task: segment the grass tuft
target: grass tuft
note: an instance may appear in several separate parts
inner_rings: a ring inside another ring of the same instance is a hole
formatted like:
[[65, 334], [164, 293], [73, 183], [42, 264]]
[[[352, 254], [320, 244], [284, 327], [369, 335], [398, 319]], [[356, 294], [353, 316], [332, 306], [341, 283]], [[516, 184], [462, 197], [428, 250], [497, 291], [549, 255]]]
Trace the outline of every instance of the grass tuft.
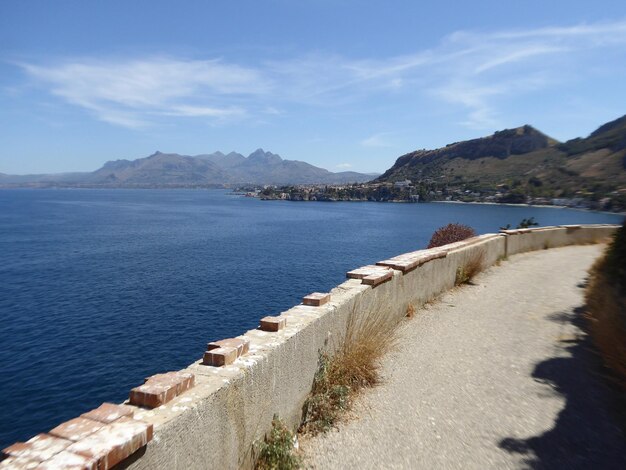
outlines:
[[484, 258], [485, 256], [483, 251], [479, 251], [471, 256], [469, 260], [463, 265], [458, 267], [456, 272], [455, 285], [459, 286], [458, 285], [471, 283], [472, 279], [480, 272], [484, 269]]
[[272, 428], [269, 435], [258, 446], [258, 451], [255, 468], [258, 470], [294, 470], [301, 467], [301, 459], [295, 454], [294, 443], [294, 436], [282, 421], [275, 414], [272, 423]]
[[412, 303], [407, 306], [406, 315], [406, 317], [409, 318], [413, 318], [415, 314], [416, 310]]
[[484, 261], [485, 255], [483, 251], [481, 251], [472, 256], [472, 257], [469, 261], [466, 266], [466, 272], [470, 280], [471, 280], [479, 273], [484, 270]]
[[303, 420], [299, 432], [314, 435], [328, 430], [337, 424], [351, 407], [355, 398], [363, 389], [372, 387], [380, 382], [381, 358], [396, 345], [397, 339], [396, 331], [398, 320], [386, 309], [377, 308], [367, 313], [353, 311], [348, 321], [347, 331], [343, 344], [333, 356], [321, 352], [319, 368], [315, 376], [312, 390], [303, 408]]

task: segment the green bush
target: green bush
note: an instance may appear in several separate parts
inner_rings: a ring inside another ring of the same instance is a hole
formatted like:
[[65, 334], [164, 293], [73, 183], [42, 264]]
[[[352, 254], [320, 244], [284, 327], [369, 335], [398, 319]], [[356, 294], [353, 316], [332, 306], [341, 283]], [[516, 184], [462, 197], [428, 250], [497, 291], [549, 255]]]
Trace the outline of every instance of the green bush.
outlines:
[[300, 468], [301, 464], [300, 458], [294, 452], [294, 436], [287, 428], [283, 421], [279, 419], [275, 414], [272, 423], [272, 429], [269, 435], [258, 446], [258, 452], [256, 464], [256, 469], [261, 470], [291, 470]]

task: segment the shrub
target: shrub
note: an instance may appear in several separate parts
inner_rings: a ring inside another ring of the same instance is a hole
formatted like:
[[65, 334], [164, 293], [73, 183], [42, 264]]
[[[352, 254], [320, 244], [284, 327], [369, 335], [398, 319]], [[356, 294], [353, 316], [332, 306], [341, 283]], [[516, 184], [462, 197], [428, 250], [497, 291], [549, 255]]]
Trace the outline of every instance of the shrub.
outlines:
[[288, 430], [283, 421], [279, 419], [275, 414], [272, 423], [272, 428], [269, 435], [258, 446], [258, 453], [255, 468], [261, 470], [290, 470], [300, 468], [301, 464], [300, 459], [294, 452], [294, 435]]
[[375, 308], [369, 312], [357, 312], [356, 307], [351, 313], [348, 323], [346, 335], [342, 345], [335, 354], [321, 353], [319, 367], [314, 379], [312, 390], [303, 407], [303, 417], [300, 432], [314, 435], [329, 430], [343, 417], [346, 411], [350, 409], [355, 397], [365, 388], [375, 386], [380, 380], [380, 361], [385, 354], [395, 346], [397, 338], [396, 329], [399, 319], [383, 308]]
[[433, 248], [460, 241], [476, 236], [474, 229], [468, 226], [457, 223], [452, 223], [436, 230], [431, 238], [427, 248]]
[[619, 229], [604, 256], [595, 263], [590, 272], [590, 280], [585, 294], [587, 309], [586, 315], [590, 333], [603, 358], [606, 365], [613, 370], [620, 383], [626, 390], [626, 227], [626, 223]]
[[334, 359], [326, 353], [320, 353], [319, 366], [314, 379], [312, 390], [304, 405], [303, 412], [303, 420], [299, 432], [315, 434], [327, 431], [339, 421], [343, 411], [347, 410], [350, 391], [344, 380], [336, 381], [340, 378], [338, 359]]

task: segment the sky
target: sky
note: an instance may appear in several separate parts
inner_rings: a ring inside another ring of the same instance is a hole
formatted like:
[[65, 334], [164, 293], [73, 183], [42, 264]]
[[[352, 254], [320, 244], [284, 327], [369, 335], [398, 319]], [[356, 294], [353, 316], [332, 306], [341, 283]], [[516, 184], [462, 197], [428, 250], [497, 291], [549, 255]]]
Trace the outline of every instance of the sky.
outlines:
[[587, 135], [602, 124], [626, 114], [626, 1], [448, 1], [268, 0], [264, 1], [58, 0], [0, 0], [0, 173], [16, 174], [93, 171], [109, 160], [142, 158], [158, 151], [188, 155], [235, 151], [247, 155], [258, 148], [336, 171], [384, 172], [403, 153], [491, 134], [497, 130], [528, 124], [561, 141]]

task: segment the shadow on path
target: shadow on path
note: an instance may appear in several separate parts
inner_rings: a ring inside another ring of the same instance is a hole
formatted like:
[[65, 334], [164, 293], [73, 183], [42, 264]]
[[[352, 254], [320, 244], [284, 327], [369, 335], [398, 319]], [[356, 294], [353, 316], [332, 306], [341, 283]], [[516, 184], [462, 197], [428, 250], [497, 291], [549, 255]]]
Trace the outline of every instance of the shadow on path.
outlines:
[[565, 406], [558, 416], [552, 429], [542, 434], [525, 439], [507, 438], [501, 440], [499, 446], [508, 452], [523, 454], [527, 457], [526, 462], [530, 468], [545, 469], [562, 468], [573, 469], [593, 468], [604, 469], [626, 469], [626, 442], [623, 432], [618, 423], [616, 405], [619, 401], [616, 396], [619, 392], [606, 384], [605, 378], [601, 377], [602, 365], [582, 327], [583, 317], [583, 308], [579, 307], [569, 312], [563, 312], [552, 315], [550, 320], [562, 323], [571, 323], [576, 326], [577, 338], [562, 340], [559, 344], [572, 356], [566, 357], [554, 357], [538, 363], [534, 369], [532, 377], [536, 380], [549, 385], [566, 400]]

